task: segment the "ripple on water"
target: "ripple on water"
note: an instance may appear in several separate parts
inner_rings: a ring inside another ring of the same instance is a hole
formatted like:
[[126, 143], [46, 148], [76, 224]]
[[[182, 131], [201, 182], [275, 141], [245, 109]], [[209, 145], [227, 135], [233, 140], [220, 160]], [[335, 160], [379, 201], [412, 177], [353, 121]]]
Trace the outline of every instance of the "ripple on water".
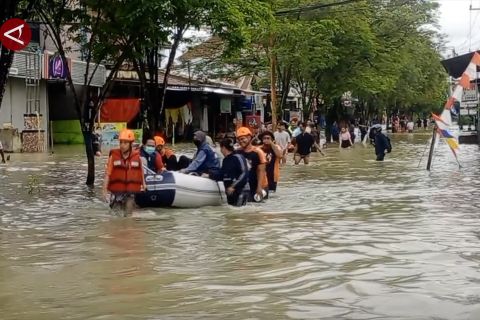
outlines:
[[[425, 160], [417, 167], [426, 143], [425, 136], [394, 136], [395, 149], [383, 164], [373, 161], [373, 148], [360, 146], [346, 152], [327, 148], [327, 158], [313, 154], [311, 166], [284, 166], [278, 191], [266, 202], [241, 208], [215, 207], [186, 210], [170, 209], [143, 209], [136, 212], [134, 219], [120, 219], [110, 213], [100, 196], [104, 157], [97, 161], [97, 187], [91, 190], [84, 186], [85, 165], [81, 148], [58, 149], [55, 154], [35, 163], [26, 155], [17, 155], [15, 164], [2, 168], [0, 176], [4, 187], [0, 193], [0, 274], [2, 319], [34, 319], [40, 315], [46, 319], [114, 319], [119, 318], [156, 319], [413, 319], [479, 319], [480, 273], [479, 219], [480, 173], [478, 147], [462, 146], [461, 162], [465, 169], [458, 171], [446, 145], [439, 144], [432, 172], [425, 172]], [[37, 188], [30, 192], [33, 176], [38, 180]]]

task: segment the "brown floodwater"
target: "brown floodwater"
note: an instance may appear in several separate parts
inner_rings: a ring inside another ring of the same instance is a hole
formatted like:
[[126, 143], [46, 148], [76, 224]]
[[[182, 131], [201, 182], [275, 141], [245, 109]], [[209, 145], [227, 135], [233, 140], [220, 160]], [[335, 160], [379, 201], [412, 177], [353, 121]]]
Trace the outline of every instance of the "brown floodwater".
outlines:
[[393, 151], [382, 164], [375, 162], [372, 147], [365, 148], [361, 144], [350, 150], [327, 149], [327, 157], [314, 156], [311, 166], [294, 166], [290, 164], [283, 168], [279, 190], [266, 203], [250, 205], [244, 208], [212, 207], [193, 209], [144, 209], [136, 211], [133, 218], [121, 218], [113, 214], [100, 199], [104, 157], [97, 164], [97, 188], [90, 190], [84, 186], [86, 166], [81, 147], [56, 147], [53, 155], [13, 154], [10, 164], [0, 167], [0, 319], [236, 319], [480, 319], [480, 154], [477, 145], [463, 146], [459, 157], [463, 167], [460, 171], [446, 145], [439, 144], [431, 173], [425, 170], [425, 159], [418, 165], [429, 135], [399, 135], [393, 138]]

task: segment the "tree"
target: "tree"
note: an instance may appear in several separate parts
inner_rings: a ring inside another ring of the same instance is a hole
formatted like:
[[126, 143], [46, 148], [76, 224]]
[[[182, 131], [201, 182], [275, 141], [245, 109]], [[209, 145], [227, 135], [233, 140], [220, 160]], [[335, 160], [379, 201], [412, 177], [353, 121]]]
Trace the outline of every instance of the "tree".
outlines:
[[[80, 7], [77, 0], [40, 0], [36, 10], [40, 20], [48, 27], [48, 32], [54, 43], [67, 68], [67, 82], [72, 92], [74, 100], [74, 106], [80, 123], [85, 145], [85, 149], [88, 163], [88, 170], [86, 184], [93, 185], [95, 177], [94, 155], [93, 151], [92, 138], [95, 120], [102, 102], [110, 90], [117, 73], [124, 62], [134, 54], [132, 48], [135, 43], [145, 41], [142, 37], [150, 27], [142, 19], [142, 15], [154, 8], [142, 2], [132, 1], [121, 4], [114, 0], [85, 0]], [[81, 90], [74, 85], [70, 71], [66, 62], [68, 53], [64, 43], [68, 40], [76, 41], [86, 53], [86, 68], [83, 85]], [[97, 99], [92, 99], [90, 85], [98, 69], [99, 65], [107, 61], [110, 65], [110, 72], [103, 87]], [[89, 35], [87, 41], [80, 42], [81, 35], [80, 28]]]
[[[150, 131], [154, 132], [159, 125], [159, 121], [164, 109], [169, 76], [171, 72], [179, 45], [184, 39], [187, 30], [196, 29], [196, 30], [205, 29], [224, 40], [224, 49], [226, 54], [230, 54], [241, 47], [247, 42], [248, 33], [244, 32], [247, 27], [263, 20], [265, 16], [265, 6], [262, 1], [246, 0], [176, 0], [174, 1], [163, 1], [162, 23], [158, 23], [154, 32], [149, 35], [150, 43], [145, 46], [136, 46], [137, 59], [134, 63], [145, 91], [146, 102], [149, 120]], [[151, 58], [153, 53], [156, 57], [158, 53], [158, 46], [170, 42], [170, 50], [164, 74], [160, 96], [160, 103], [157, 103], [158, 97], [158, 79], [154, 80], [157, 76], [158, 61]], [[157, 15], [150, 18], [156, 19]]]
[[[343, 107], [339, 98], [347, 91], [360, 100], [361, 111], [366, 116], [389, 109], [392, 105], [405, 109], [425, 108], [436, 104], [444, 89], [443, 71], [440, 66], [438, 34], [425, 26], [434, 24], [437, 4], [420, 0], [406, 1], [402, 0], [342, 1], [321, 4], [307, 0], [299, 0], [295, 4], [281, 0], [273, 0], [269, 2], [271, 12], [276, 12], [275, 18], [256, 25], [250, 29], [250, 43], [236, 55], [227, 59], [223, 56], [210, 54], [213, 58], [196, 66], [196, 71], [210, 76], [231, 77], [252, 74], [258, 77], [258, 83], [271, 85], [271, 96], [276, 98], [276, 87], [280, 86], [282, 94], [279, 105], [280, 110], [284, 105], [290, 86], [294, 87], [300, 92], [303, 106], [310, 114], [312, 101], [321, 99], [330, 107], [328, 122], [350, 118]], [[272, 112], [276, 111], [274, 103]]]

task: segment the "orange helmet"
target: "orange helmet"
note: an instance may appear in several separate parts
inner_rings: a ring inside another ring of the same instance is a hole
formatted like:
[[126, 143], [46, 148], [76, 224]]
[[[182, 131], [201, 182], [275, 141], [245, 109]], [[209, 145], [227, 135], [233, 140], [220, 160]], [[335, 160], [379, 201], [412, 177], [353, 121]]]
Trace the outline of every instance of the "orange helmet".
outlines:
[[119, 137], [119, 141], [123, 140], [124, 141], [134, 142], [135, 140], [135, 136], [133, 131], [128, 129], [124, 129], [120, 132]]
[[161, 146], [165, 145], [165, 143], [164, 139], [160, 136], [155, 136], [154, 138], [156, 146], [162, 145]]
[[249, 135], [252, 136], [252, 134], [249, 128], [245, 127], [241, 127], [237, 129], [236, 134], [237, 137], [245, 136]]

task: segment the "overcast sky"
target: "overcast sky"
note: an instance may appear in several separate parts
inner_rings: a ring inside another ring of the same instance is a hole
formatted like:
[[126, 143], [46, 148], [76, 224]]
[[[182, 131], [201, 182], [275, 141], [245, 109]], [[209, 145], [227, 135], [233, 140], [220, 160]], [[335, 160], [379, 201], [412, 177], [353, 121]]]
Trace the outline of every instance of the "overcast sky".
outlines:
[[[453, 46], [458, 54], [469, 52], [469, 49], [474, 50], [480, 49], [480, 10], [470, 11], [470, 4], [474, 8], [480, 8], [480, 0], [433, 0], [440, 4], [440, 11], [439, 22], [441, 29], [440, 31], [446, 35], [447, 44], [450, 54]], [[471, 41], [470, 38], [470, 25], [472, 26], [471, 31]]]

